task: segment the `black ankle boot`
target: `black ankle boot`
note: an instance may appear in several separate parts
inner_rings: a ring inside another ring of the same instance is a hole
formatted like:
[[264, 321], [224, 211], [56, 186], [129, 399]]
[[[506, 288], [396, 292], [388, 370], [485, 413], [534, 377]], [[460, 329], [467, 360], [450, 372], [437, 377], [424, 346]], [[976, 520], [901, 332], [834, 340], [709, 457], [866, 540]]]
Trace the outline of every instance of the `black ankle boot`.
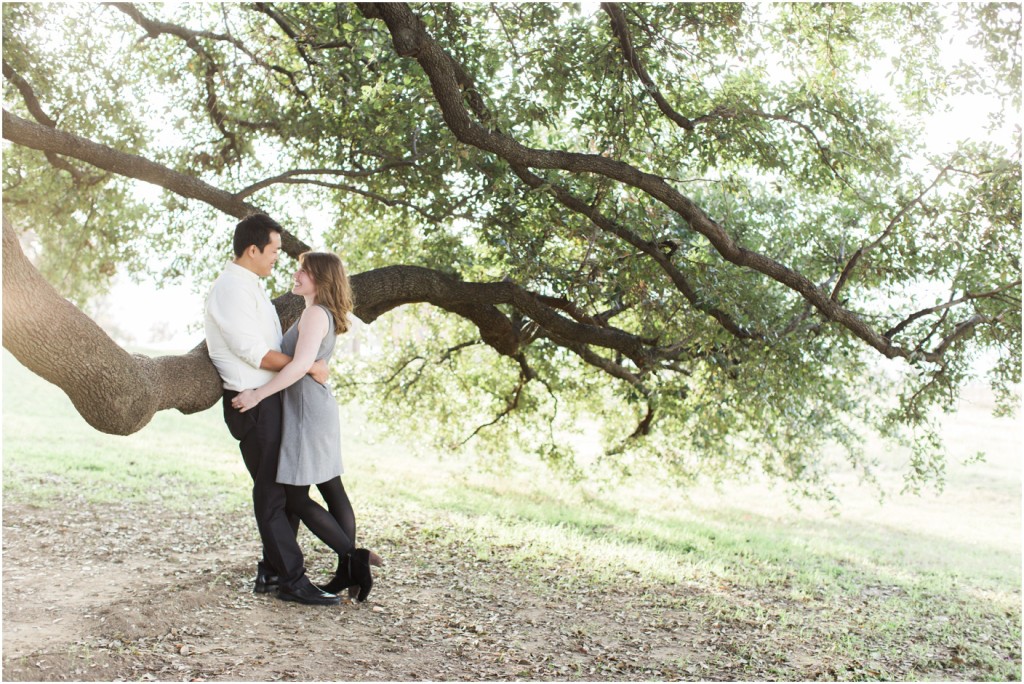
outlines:
[[[350, 587], [349, 595], [359, 602], [365, 601], [373, 586], [373, 581], [370, 569], [371, 552], [366, 549], [355, 549], [349, 553], [339, 557], [339, 563], [334, 577], [328, 584], [318, 587], [323, 591], [330, 593], [337, 594]], [[358, 588], [358, 592], [353, 594], [351, 588]]]
[[350, 572], [350, 554], [346, 554], [342, 556], [339, 556], [339, 560], [335, 575], [330, 582], [325, 585], [319, 586], [320, 590], [330, 593], [339, 594], [342, 590], [355, 584]]
[[349, 555], [349, 575], [351, 579], [349, 586], [358, 585], [359, 591], [356, 600], [364, 603], [373, 586], [373, 581], [370, 566], [370, 551], [366, 549], [356, 549]]

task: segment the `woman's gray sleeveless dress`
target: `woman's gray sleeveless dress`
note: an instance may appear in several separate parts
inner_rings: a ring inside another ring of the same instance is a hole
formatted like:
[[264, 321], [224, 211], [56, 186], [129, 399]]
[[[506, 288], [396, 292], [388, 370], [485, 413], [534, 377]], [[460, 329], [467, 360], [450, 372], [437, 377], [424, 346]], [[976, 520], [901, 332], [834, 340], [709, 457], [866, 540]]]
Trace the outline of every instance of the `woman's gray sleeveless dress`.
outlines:
[[[282, 391], [282, 433], [277, 482], [294, 485], [309, 485], [321, 483], [341, 475], [343, 471], [341, 460], [339, 408], [330, 389], [318, 383], [306, 374], [302, 379]], [[315, 359], [327, 361], [332, 355], [337, 337], [334, 328], [334, 319], [327, 307], [321, 307], [328, 313], [329, 329], [321, 343]], [[283, 353], [293, 357], [298, 338], [298, 325], [296, 321], [282, 337], [281, 348]]]

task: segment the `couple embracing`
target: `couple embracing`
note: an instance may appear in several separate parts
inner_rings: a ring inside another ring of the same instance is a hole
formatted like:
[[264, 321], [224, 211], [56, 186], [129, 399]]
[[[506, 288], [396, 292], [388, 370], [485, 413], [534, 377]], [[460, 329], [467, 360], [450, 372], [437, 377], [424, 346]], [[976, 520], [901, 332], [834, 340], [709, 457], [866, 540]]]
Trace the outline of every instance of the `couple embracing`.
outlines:
[[[256, 213], [237, 223], [233, 240], [235, 259], [227, 264], [206, 298], [205, 329], [209, 354], [222, 379], [224, 418], [254, 482], [252, 493], [255, 518], [263, 546], [263, 559], [258, 563], [254, 591], [261, 594], [276, 591], [279, 598], [304, 604], [325, 605], [339, 604], [342, 590], [360, 602], [365, 600], [373, 585], [370, 565], [382, 565], [379, 555], [355, 545], [355, 515], [340, 478], [342, 472], [338, 407], [327, 382], [327, 361], [333, 352], [337, 336], [347, 331], [353, 303], [348, 278], [341, 260], [335, 254], [310, 252], [301, 256], [292, 292], [305, 298], [306, 307], [298, 321], [282, 336], [279, 316], [258, 279], [269, 276], [281, 250], [282, 226], [266, 215]], [[296, 537], [299, 521], [339, 555], [336, 573], [328, 584], [318, 588], [308, 579]], [[327, 506], [326, 510], [309, 496], [309, 486], [316, 485]]]

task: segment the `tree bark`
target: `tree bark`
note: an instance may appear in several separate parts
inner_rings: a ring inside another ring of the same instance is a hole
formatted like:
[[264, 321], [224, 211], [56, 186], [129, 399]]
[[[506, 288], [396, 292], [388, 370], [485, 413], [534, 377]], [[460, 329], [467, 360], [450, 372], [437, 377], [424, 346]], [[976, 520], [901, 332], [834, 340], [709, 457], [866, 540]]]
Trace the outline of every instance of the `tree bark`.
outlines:
[[25, 257], [13, 228], [5, 216], [3, 220], [3, 345], [26, 367], [62, 389], [70, 398], [76, 409], [91, 426], [103, 432], [124, 435], [136, 432], [149, 422], [157, 410], [175, 408], [186, 414], [203, 410], [211, 406], [221, 394], [221, 382], [203, 343], [185, 355], [151, 358], [126, 352], [87, 316], [57, 292]]

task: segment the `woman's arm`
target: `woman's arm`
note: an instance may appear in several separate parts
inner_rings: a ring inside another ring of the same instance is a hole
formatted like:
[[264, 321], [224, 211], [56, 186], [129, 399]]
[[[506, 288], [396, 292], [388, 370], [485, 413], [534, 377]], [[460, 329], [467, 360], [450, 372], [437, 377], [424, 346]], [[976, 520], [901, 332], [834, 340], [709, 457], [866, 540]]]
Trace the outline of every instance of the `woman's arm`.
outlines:
[[306, 375], [315, 360], [316, 354], [324, 337], [328, 333], [329, 321], [326, 313], [320, 306], [311, 306], [304, 310], [298, 324], [298, 338], [294, 355], [289, 363], [280, 370], [273, 380], [258, 388], [242, 392], [233, 399], [232, 405], [244, 412], [252, 408], [265, 398], [290, 386]]

